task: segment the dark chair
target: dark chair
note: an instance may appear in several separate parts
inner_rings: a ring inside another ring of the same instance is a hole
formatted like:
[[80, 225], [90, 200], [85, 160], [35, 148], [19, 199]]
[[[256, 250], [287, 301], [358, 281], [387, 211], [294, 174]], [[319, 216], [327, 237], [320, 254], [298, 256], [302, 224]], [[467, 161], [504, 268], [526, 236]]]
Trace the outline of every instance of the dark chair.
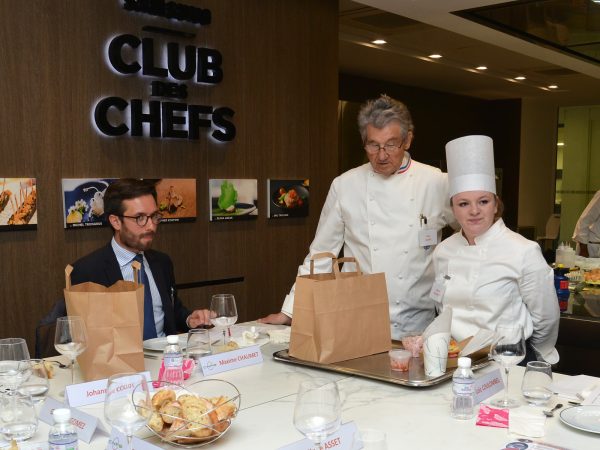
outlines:
[[39, 359], [59, 355], [54, 346], [54, 342], [56, 323], [57, 319], [67, 315], [65, 300], [61, 299], [56, 302], [48, 315], [41, 319], [36, 328], [35, 335], [35, 358]]

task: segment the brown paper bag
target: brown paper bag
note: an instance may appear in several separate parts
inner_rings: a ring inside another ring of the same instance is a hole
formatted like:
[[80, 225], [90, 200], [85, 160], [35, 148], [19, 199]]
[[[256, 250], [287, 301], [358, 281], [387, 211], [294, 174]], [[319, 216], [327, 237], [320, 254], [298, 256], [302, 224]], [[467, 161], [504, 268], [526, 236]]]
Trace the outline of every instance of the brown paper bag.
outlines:
[[[388, 298], [384, 273], [370, 274], [363, 274], [354, 258], [336, 258], [332, 253], [323, 253], [312, 256], [310, 275], [297, 276], [289, 352], [290, 356], [303, 360], [322, 363], [331, 363], [360, 357], [387, 351], [391, 349], [391, 339]], [[324, 257], [332, 259], [332, 273], [314, 274], [314, 260]], [[338, 265], [342, 262], [355, 262], [357, 272], [341, 272]]]
[[[89, 282], [71, 286], [70, 275], [74, 267], [68, 265], [65, 270], [66, 286], [64, 293], [68, 314], [82, 317], [87, 329], [87, 348], [78, 358], [84, 379], [88, 381], [106, 378], [116, 373], [127, 372], [139, 372], [145, 370], [142, 339], [143, 331], [144, 299], [144, 286], [135, 282], [119, 281], [108, 288], [95, 283]], [[138, 280], [137, 273], [141, 265], [134, 261], [134, 280]]]

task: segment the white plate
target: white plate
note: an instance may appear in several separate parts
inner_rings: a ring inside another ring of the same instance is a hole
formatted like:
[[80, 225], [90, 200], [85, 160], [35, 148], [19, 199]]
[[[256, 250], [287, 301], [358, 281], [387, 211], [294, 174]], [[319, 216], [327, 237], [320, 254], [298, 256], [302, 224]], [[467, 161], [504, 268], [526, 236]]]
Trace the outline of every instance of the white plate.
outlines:
[[578, 406], [565, 409], [560, 413], [560, 418], [562, 422], [577, 429], [594, 433], [600, 433], [600, 405], [587, 405], [583, 406]]
[[[145, 350], [160, 351], [164, 351], [167, 344], [167, 337], [158, 337], [156, 338], [150, 339], [143, 341], [143, 347]], [[179, 334], [179, 344], [182, 350], [185, 350], [187, 343], [187, 333]]]

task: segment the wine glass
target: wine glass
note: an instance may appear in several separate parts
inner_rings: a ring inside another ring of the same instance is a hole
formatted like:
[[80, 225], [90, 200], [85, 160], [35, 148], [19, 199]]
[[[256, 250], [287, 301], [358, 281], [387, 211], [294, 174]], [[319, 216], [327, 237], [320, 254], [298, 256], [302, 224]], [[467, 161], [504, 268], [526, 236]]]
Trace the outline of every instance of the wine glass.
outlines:
[[28, 378], [31, 373], [28, 363], [22, 361], [29, 359], [29, 351], [25, 339], [21, 338], [5, 338], [0, 340], [0, 390], [12, 394], [18, 388], [20, 384]]
[[108, 423], [127, 436], [128, 445], [128, 449], [132, 448], [131, 442], [134, 432], [145, 425], [147, 420], [143, 414], [150, 404], [150, 399], [148, 382], [143, 374], [135, 373], [121, 373], [113, 375], [108, 379], [104, 406], [104, 416]]
[[499, 324], [496, 329], [496, 339], [491, 348], [491, 354], [493, 359], [502, 365], [506, 375], [506, 379], [504, 397], [499, 399], [493, 400], [490, 404], [502, 408], [513, 408], [519, 406], [519, 401], [508, 397], [509, 372], [510, 367], [519, 363], [524, 359], [526, 352], [522, 326], [514, 324]]
[[301, 382], [298, 391], [294, 412], [294, 424], [297, 429], [316, 444], [320, 444], [331, 434], [335, 432], [339, 429], [341, 421], [341, 403], [338, 389], [336, 383], [330, 380], [322, 378], [313, 378], [313, 379]]
[[226, 327], [228, 331], [230, 326], [236, 323], [238, 316], [234, 295], [230, 294], [217, 294], [212, 296], [210, 307], [210, 319], [212, 324], [216, 327], [223, 327], [223, 348], [226, 344]]
[[56, 323], [55, 340], [54, 346], [59, 353], [70, 358], [71, 362], [71, 372], [72, 377], [71, 385], [74, 381], [74, 368], [76, 357], [85, 351], [87, 344], [87, 335], [85, 323], [81, 317], [77, 316], [67, 316], [58, 318]]

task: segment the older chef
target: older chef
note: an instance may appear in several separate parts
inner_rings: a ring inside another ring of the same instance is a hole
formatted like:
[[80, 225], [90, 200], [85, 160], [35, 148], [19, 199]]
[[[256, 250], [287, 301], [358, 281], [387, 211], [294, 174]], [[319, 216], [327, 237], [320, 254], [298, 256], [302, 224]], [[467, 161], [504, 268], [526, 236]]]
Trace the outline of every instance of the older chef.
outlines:
[[596, 193], [583, 212], [577, 222], [572, 239], [578, 243], [578, 252], [581, 256], [596, 258], [600, 257], [600, 189]]
[[455, 216], [461, 226], [461, 230], [437, 246], [434, 252], [434, 262], [436, 281], [442, 287], [437, 290], [442, 309], [450, 305], [453, 311], [451, 335], [458, 340], [474, 335], [480, 328], [495, 329], [499, 322], [510, 321], [522, 325], [528, 346], [528, 359], [541, 359], [553, 364], [560, 358], [554, 347], [557, 339], [559, 322], [559, 308], [553, 282], [553, 270], [547, 265], [537, 244], [508, 229], [500, 217], [502, 206], [496, 194], [493, 148], [492, 139], [486, 136], [466, 136], [449, 142], [446, 146], [448, 169], [450, 202]]
[[[383, 94], [377, 99], [367, 102], [358, 113], [358, 124], [369, 163], [350, 170], [334, 179], [322, 210], [316, 234], [304, 263], [299, 267], [298, 275], [308, 274], [310, 270], [310, 256], [323, 252], [329, 252], [338, 255], [343, 246], [344, 256], [355, 257], [364, 273], [385, 272], [388, 293], [392, 338], [399, 339], [404, 332], [421, 331], [433, 320], [435, 314], [433, 301], [428, 296], [433, 282], [432, 251], [441, 236], [441, 229], [453, 219], [447, 200], [447, 177], [439, 169], [416, 162], [407, 151], [411, 146], [414, 128], [410, 113], [404, 104]], [[287, 295], [280, 313], [270, 315], [259, 320], [268, 323], [290, 323], [293, 312], [294, 286]], [[330, 272], [330, 262], [321, 260], [322, 264], [315, 264], [315, 272]]]

